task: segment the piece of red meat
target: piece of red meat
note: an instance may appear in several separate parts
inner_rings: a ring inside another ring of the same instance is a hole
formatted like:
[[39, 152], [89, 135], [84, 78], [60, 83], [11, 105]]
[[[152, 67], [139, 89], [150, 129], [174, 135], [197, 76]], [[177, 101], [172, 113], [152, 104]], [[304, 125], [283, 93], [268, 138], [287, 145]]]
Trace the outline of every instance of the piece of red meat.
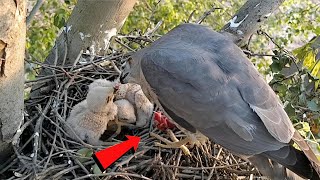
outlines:
[[158, 111], [154, 113], [154, 118], [156, 126], [156, 127], [162, 131], [165, 131], [167, 129], [174, 129], [176, 126], [172, 123], [170, 121], [162, 112]]

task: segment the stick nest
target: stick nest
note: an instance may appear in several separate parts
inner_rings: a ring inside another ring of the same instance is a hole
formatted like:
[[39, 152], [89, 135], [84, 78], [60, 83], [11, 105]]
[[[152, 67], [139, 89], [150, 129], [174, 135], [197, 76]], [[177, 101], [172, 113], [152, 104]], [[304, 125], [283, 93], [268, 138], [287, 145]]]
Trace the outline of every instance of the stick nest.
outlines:
[[[38, 63], [38, 67], [53, 72], [50, 74], [25, 83], [25, 87], [36, 87], [41, 95], [25, 100], [25, 118], [24, 122], [14, 137], [13, 147], [14, 155], [6, 162], [2, 163], [0, 170], [0, 178], [17, 179], [164, 179], [252, 179], [259, 176], [258, 171], [249, 163], [235, 156], [218, 145], [210, 142], [201, 147], [194, 147], [190, 149], [191, 155], [186, 157], [180, 149], [164, 149], [154, 146], [155, 142], [161, 142], [150, 136], [150, 131], [168, 139], [167, 133], [158, 130], [152, 123], [149, 127], [133, 130], [125, 129], [117, 136], [113, 137], [112, 132], [108, 132], [103, 139], [112, 145], [125, 140], [125, 135], [132, 135], [141, 137], [140, 145], [135, 153], [128, 153], [120, 159], [104, 173], [100, 172], [97, 166], [91, 157], [92, 153], [108, 147], [92, 146], [80, 140], [72, 140], [67, 132], [62, 128], [71, 109], [75, 105], [85, 99], [89, 84], [95, 79], [102, 78], [113, 80], [117, 78], [125, 63], [133, 52], [158, 38], [154, 29], [143, 35], [139, 34], [126, 36], [117, 36], [111, 46], [112, 52], [107, 56], [95, 56], [87, 54], [81, 54], [73, 66], [46, 65]], [[175, 129], [174, 133], [179, 140], [185, 136], [181, 131]]]

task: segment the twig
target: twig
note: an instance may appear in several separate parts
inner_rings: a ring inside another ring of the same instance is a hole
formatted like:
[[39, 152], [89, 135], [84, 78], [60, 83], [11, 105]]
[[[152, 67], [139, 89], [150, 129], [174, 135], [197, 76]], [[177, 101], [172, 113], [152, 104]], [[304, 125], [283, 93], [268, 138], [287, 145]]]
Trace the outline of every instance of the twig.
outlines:
[[40, 141], [40, 135], [41, 131], [42, 123], [44, 119], [44, 115], [48, 112], [50, 105], [51, 105], [52, 97], [50, 97], [47, 104], [42, 112], [41, 109], [38, 109], [38, 110], [41, 115], [38, 119], [35, 127], [34, 138], [34, 148], [33, 152], [34, 154], [33, 159], [33, 163], [36, 165], [38, 154], [38, 149], [40, 149], [40, 145], [39, 147]]
[[26, 24], [29, 25], [35, 15], [40, 8], [44, 1], [42, 0], [37, 0], [36, 4], [35, 5], [32, 9], [27, 18], [26, 19]]
[[[217, 161], [215, 160], [213, 167], [215, 168], [211, 170], [209, 176], [208, 175], [208, 180], [212, 178], [213, 174], [213, 173], [215, 170], [216, 165]], [[218, 159], [221, 154], [222, 150], [222, 148], [220, 148], [217, 155], [216, 159], [217, 159]]]
[[168, 165], [153, 165], [156, 167], [162, 167], [160, 166], [174, 168], [189, 170], [194, 170], [192, 171], [199, 170], [204, 170], [219, 169], [225, 169], [229, 167], [233, 167], [235, 166], [247, 164], [247, 162], [241, 162], [243, 163], [235, 164], [227, 165], [223, 166], [209, 167], [186, 167], [182, 166]]
[[79, 61], [83, 53], [83, 50], [81, 50], [74, 62], [73, 65], [70, 70], [72, 72], [74, 68], [75, 68]]
[[208, 16], [213, 12], [218, 9], [223, 9], [221, 8], [212, 7], [212, 8], [204, 13], [199, 19], [200, 20], [198, 20], [194, 23], [201, 24], [204, 20], [207, 16]]
[[141, 179], [148, 180], [153, 180], [142, 175], [130, 173], [120, 172], [111, 172], [111, 173], [95, 174], [91, 174], [87, 175], [77, 178], [73, 179], [76, 180], [78, 180], [85, 179], [89, 177], [97, 177], [112, 176], [129, 176]]
[[130, 160], [134, 159], [132, 158], [137, 158], [137, 157], [142, 155], [147, 152], [145, 151], [147, 150], [142, 150], [144, 151], [140, 151], [135, 153], [124, 160], [116, 165], [116, 167], [120, 167], [126, 164], [129, 164]]
[[12, 143], [14, 146], [17, 145], [17, 144], [19, 141], [21, 135], [24, 131], [34, 120], [38, 118], [37, 116], [33, 118], [22, 125], [17, 131], [12, 140]]
[[[51, 159], [53, 152], [54, 146], [51, 146], [51, 149], [49, 154], [45, 165], [44, 164], [44, 169], [46, 169], [48, 164], [49, 164], [49, 162]], [[58, 130], [58, 129], [57, 127], [54, 135], [54, 138], [52, 144], [55, 145], [56, 141], [57, 134]]]
[[115, 37], [115, 41], [120, 44], [120, 45], [133, 52], [135, 52], [135, 50], [130, 47], [122, 42], [122, 41], [116, 38]]
[[193, 10], [189, 16], [186, 22], [187, 23], [189, 23], [191, 20], [193, 16], [196, 11], [197, 10]]
[[145, 35], [145, 36], [149, 37], [154, 35], [155, 32], [159, 29], [163, 22], [162, 20], [158, 22], [156, 26], [152, 29], [146, 32]]

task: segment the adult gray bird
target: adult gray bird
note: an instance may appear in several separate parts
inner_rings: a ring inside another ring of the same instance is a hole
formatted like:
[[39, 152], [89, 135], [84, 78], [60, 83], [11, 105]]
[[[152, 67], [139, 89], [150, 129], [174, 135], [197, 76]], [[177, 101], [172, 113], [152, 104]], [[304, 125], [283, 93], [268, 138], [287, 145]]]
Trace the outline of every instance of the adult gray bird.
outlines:
[[[205, 26], [193, 24], [183, 24], [175, 28], [148, 47], [141, 50], [134, 54], [129, 62], [130, 68], [128, 73], [124, 72], [121, 78], [126, 82], [140, 83], [144, 92], [151, 101], [158, 104], [172, 120], [189, 131], [195, 133], [199, 131], [210, 139], [236, 154], [251, 161], [264, 174], [274, 179], [284, 179], [293, 172], [303, 178], [319, 179], [319, 163], [315, 155], [304, 140], [294, 128], [284, 109], [282, 104], [274, 92], [268, 85], [239, 47], [221, 33], [216, 32]], [[292, 142], [296, 142], [302, 151], [296, 149], [292, 146]]]

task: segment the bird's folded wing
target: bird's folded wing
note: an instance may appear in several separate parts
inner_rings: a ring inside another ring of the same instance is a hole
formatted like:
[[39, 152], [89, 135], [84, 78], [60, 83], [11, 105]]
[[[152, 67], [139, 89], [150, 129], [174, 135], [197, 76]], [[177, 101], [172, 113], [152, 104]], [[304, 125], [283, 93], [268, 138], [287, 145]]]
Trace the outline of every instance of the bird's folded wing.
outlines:
[[[243, 64], [244, 70], [235, 76], [239, 84], [238, 88], [243, 98], [249, 105], [258, 115], [263, 122], [266, 127], [271, 135], [279, 141], [285, 143], [290, 142], [294, 132], [294, 128], [282, 104], [279, 99], [275, 93], [271, 88], [264, 80], [250, 62], [246, 62], [245, 63], [246, 59], [242, 59], [243, 63], [247, 65], [245, 67]], [[249, 75], [245, 75], [243, 72], [249, 73]]]

